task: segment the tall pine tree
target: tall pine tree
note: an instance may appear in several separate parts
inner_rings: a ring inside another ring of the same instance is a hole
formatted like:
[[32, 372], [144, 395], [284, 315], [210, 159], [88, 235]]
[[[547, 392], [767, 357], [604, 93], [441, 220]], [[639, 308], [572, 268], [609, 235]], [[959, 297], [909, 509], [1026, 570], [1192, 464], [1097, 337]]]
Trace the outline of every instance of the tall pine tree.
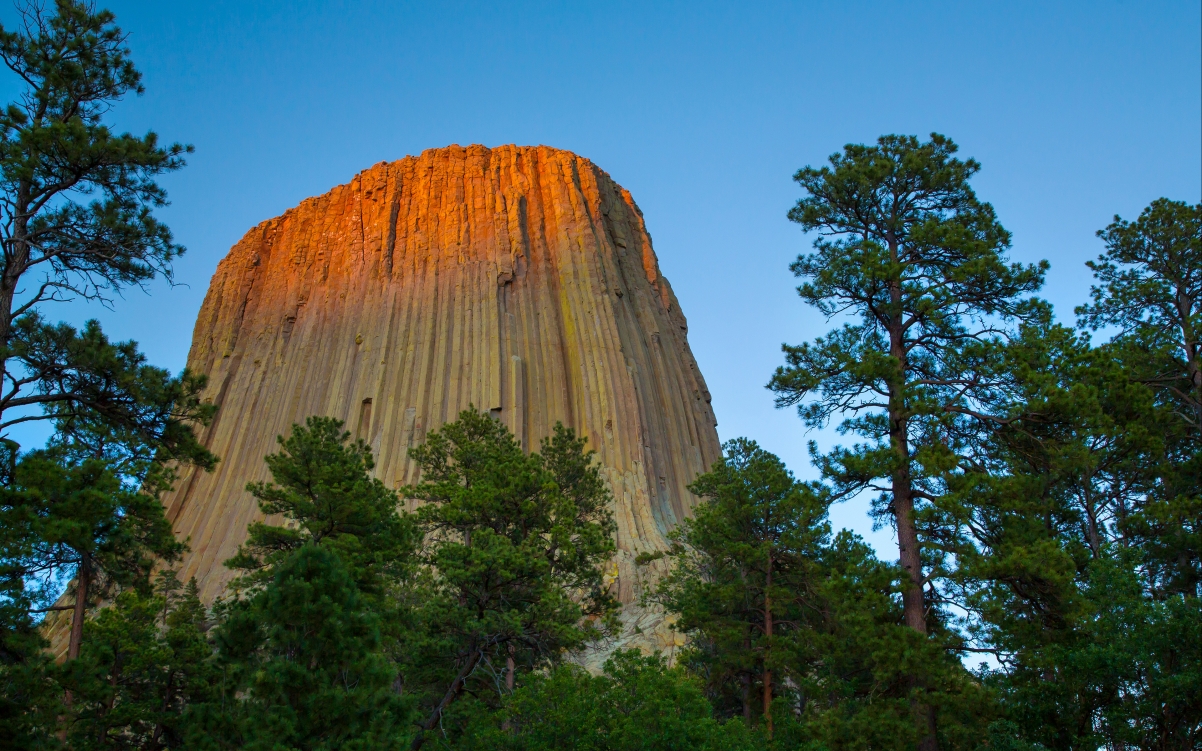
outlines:
[[1125, 521], [1127, 534], [1137, 535], [1150, 556], [1146, 561], [1159, 585], [1197, 598], [1202, 588], [1202, 454], [1202, 205], [1160, 198], [1150, 204], [1135, 221], [1116, 220], [1098, 234], [1105, 244], [1103, 255], [1089, 265], [1099, 283], [1092, 288], [1093, 303], [1077, 308], [1082, 324], [1094, 330], [1112, 326], [1118, 333], [1104, 347], [1132, 379], [1152, 389], [1160, 416], [1158, 434], [1164, 442], [1163, 460], [1147, 467], [1146, 495]]
[[778, 458], [745, 439], [735, 439], [724, 445], [725, 457], [689, 487], [706, 501], [674, 532], [673, 569], [659, 587], [658, 596], [669, 610], [680, 615], [677, 627], [694, 635], [694, 645], [685, 660], [703, 669], [714, 689], [736, 689], [743, 718], [750, 727], [754, 718], [762, 718], [768, 737], [773, 731], [772, 703], [778, 684], [791, 678], [799, 639], [804, 639], [805, 608], [818, 572], [821, 546], [829, 542], [830, 530], [826, 520], [826, 497], [813, 487], [797, 481]]
[[[411, 747], [418, 749], [464, 691], [472, 689], [482, 696], [513, 690], [518, 668], [530, 669], [558, 660], [564, 651], [582, 647], [609, 629], [616, 604], [603, 582], [603, 564], [614, 549], [610, 493], [584, 440], [559, 424], [537, 452], [527, 455], [503, 424], [471, 408], [427, 438], [425, 443], [409, 452], [422, 468], [422, 482], [404, 490], [406, 496], [426, 502], [415, 513], [425, 533], [425, 556], [429, 574], [419, 615], [427, 639], [414, 647], [409, 680], [426, 691], [428, 712]], [[491, 671], [496, 682], [483, 678]]]
[[[1046, 265], [1024, 266], [1005, 262], [1011, 235], [998, 222], [991, 206], [979, 200], [968, 183], [980, 164], [955, 158], [956, 144], [934, 133], [926, 143], [912, 136], [882, 136], [875, 145], [848, 145], [823, 168], [801, 168], [793, 177], [807, 194], [788, 214], [805, 230], [818, 233], [812, 254], [799, 256], [790, 268], [803, 280], [798, 294], [830, 319], [853, 319], [810, 343], [784, 347], [786, 365], [778, 369], [769, 384], [780, 406], [796, 405], [806, 424], [818, 428], [836, 416], [844, 417], [841, 428], [862, 437], [866, 443], [836, 449], [817, 460], [840, 498], [871, 490], [877, 493], [877, 511], [891, 520], [897, 532], [900, 562], [908, 577], [903, 596], [906, 625], [922, 634], [935, 628], [937, 594], [924, 553], [924, 539], [938, 532], [920, 527], [915, 511], [925, 504], [938, 503], [943, 490], [941, 477], [957, 463], [959, 444], [975, 435], [990, 417], [979, 409], [981, 394], [994, 386], [990, 353], [1006, 330], [1006, 322], [1035, 308], [1026, 297], [1040, 287]], [[915, 708], [923, 729], [922, 749], [937, 748], [934, 712], [918, 701]]]

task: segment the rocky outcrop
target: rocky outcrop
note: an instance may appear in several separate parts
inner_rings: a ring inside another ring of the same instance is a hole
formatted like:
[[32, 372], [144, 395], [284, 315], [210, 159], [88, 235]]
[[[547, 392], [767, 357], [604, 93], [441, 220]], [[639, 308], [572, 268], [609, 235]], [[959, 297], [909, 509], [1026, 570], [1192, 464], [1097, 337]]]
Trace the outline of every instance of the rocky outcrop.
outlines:
[[618, 552], [610, 573], [622, 603], [627, 643], [667, 648], [673, 638], [657, 611], [640, 608], [636, 555], [666, 548], [665, 535], [697, 501], [685, 488], [720, 452], [709, 395], [687, 343], [685, 317], [659, 267], [641, 214], [630, 194], [584, 157], [545, 147], [451, 147], [371, 167], [344, 184], [252, 229], [218, 266], [196, 323], [188, 365], [209, 377], [208, 396], [220, 407], [203, 440], [222, 460], [215, 472], [186, 474], [166, 503], [170, 520], [192, 548], [182, 563], [181, 578], [197, 577], [204, 600], [214, 600], [231, 577], [222, 564], [244, 540], [247, 524], [260, 516], [245, 484], [267, 477], [263, 456], [276, 450], [275, 438], [309, 415], [335, 415], [374, 448], [377, 475], [393, 488], [415, 481], [417, 472], [406, 451], [469, 405], [494, 413], [530, 449], [560, 420], [587, 436], [614, 494]]

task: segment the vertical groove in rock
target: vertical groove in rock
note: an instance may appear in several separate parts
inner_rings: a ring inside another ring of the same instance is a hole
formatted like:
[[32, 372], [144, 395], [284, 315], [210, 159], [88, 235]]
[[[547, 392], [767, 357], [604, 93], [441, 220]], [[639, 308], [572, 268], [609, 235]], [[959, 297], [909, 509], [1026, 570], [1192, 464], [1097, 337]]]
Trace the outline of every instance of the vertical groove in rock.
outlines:
[[585, 158], [547, 147], [451, 147], [371, 167], [325, 195], [311, 199], [248, 232], [217, 267], [196, 324], [188, 366], [209, 376], [208, 396], [220, 405], [218, 416], [202, 438], [222, 460], [215, 473], [184, 476], [166, 506], [177, 531], [191, 546], [179, 575], [197, 578], [205, 601], [217, 597], [231, 577], [222, 564], [244, 539], [247, 524], [260, 516], [245, 483], [267, 478], [263, 457], [276, 449], [275, 437], [312, 414], [337, 416], [373, 447], [377, 475], [392, 487], [415, 481], [417, 473], [406, 451], [470, 404], [503, 420], [530, 451], [560, 420], [586, 436], [614, 493], [618, 551], [612, 570], [627, 632], [622, 642], [664, 648], [671, 637], [658, 612], [640, 610], [636, 555], [666, 548], [665, 535], [696, 503], [686, 486], [720, 454], [709, 395], [686, 340], [686, 322], [669, 284], [661, 275], [641, 213], [630, 194]]

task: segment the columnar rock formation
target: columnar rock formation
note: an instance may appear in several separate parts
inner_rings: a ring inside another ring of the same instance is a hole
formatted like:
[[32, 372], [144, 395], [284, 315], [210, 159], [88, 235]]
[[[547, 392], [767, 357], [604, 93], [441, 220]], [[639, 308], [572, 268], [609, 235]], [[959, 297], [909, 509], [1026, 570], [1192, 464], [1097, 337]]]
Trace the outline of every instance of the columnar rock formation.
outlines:
[[707, 389], [687, 344], [685, 318], [658, 265], [642, 216], [629, 193], [588, 160], [550, 147], [451, 147], [371, 167], [343, 185], [251, 230], [217, 267], [195, 327], [188, 367], [209, 377], [208, 395], [220, 408], [203, 441], [222, 461], [214, 473], [188, 473], [166, 503], [169, 518], [191, 547], [179, 575], [197, 578], [206, 601], [217, 597], [231, 576], [222, 564], [244, 539], [246, 526], [260, 515], [244, 485], [267, 476], [263, 456], [276, 450], [275, 438], [309, 415], [335, 415], [373, 447], [378, 477], [396, 488], [417, 479], [406, 451], [469, 405], [494, 413], [531, 450], [558, 420], [586, 435], [614, 492], [619, 552], [611, 568], [630, 642], [664, 647], [669, 636], [658, 613], [639, 608], [636, 555], [665, 548], [665, 535], [697, 501], [685, 487], [720, 455]]

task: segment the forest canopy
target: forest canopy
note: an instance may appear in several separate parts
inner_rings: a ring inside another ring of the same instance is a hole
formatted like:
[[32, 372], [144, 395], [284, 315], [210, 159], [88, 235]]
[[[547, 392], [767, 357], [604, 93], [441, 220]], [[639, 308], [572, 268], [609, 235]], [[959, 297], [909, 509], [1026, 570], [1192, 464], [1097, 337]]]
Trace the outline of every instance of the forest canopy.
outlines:
[[[671, 533], [671, 549], [636, 560], [648, 577], [642, 605], [663, 609], [685, 645], [669, 655], [611, 648], [622, 627], [608, 566], [617, 552], [612, 492], [586, 436], [559, 423], [530, 451], [492, 414], [468, 408], [409, 450], [418, 479], [397, 489], [378, 479], [372, 448], [333, 417], [314, 414], [282, 436], [245, 496], [263, 512], [227, 566], [234, 583], [212, 604], [173, 569], [189, 542], [176, 538], [161, 501], [182, 472], [210, 470], [217, 462], [198, 436], [218, 408], [202, 400], [204, 378], [151, 366], [135, 342], [112, 342], [95, 320], [78, 329], [48, 317], [66, 296], [109, 301], [123, 289], [171, 278], [182, 248], [156, 213], [168, 200], [158, 178], [182, 168], [192, 147], [111, 130], [110, 110], [143, 85], [113, 14], [77, 0], [22, 6], [20, 26], [0, 29], [0, 59], [24, 86], [0, 117], [0, 746], [16, 749], [588, 749], [598, 751], [825, 749], [1199, 749], [1202, 736], [1202, 204], [1162, 198], [1099, 229], [1091, 292], [1069, 318], [1038, 296], [1050, 265], [1010, 261], [1011, 235], [972, 183], [982, 167], [946, 136], [886, 135], [795, 171], [800, 196], [788, 215], [814, 242], [791, 266], [802, 301], [825, 316], [830, 329], [783, 349], [783, 364], [765, 377], [779, 407], [797, 410], [802, 431], [836, 424], [849, 442], [812, 454], [816, 480], [804, 481], [752, 438], [734, 438], [690, 487], [698, 505]], [[876, 522], [896, 532], [897, 550], [879, 551], [829, 520], [832, 503], [869, 496]], [[52, 427], [45, 446], [20, 446], [3, 431], [36, 420]], [[49, 652], [51, 629], [69, 631], [63, 655]], [[588, 651], [607, 657], [598, 671], [580, 667]]]

